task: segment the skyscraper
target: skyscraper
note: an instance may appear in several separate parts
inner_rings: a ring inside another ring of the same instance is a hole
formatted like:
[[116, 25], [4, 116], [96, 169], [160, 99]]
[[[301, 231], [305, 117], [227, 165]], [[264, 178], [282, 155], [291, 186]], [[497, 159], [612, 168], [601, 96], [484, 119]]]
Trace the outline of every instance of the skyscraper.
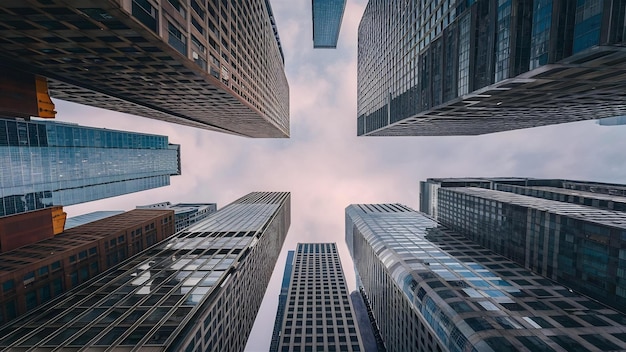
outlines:
[[171, 175], [180, 175], [180, 145], [168, 144], [168, 138], [164, 136], [86, 127], [71, 124], [48, 121], [21, 121], [0, 119], [0, 164], [4, 168], [0, 180], [0, 216], [10, 215], [57, 205], [66, 206], [169, 185]]
[[626, 313], [626, 262], [620, 258], [626, 257], [626, 236], [626, 197], [617, 193], [626, 191], [626, 186], [622, 185], [565, 180], [523, 179], [492, 179], [491, 188], [472, 187], [477, 183], [470, 183], [462, 187], [463, 179], [457, 179], [457, 187], [451, 187], [455, 180], [429, 179], [427, 183], [441, 182], [444, 186], [429, 197], [437, 197], [437, 220], [443, 225], [537, 273]]
[[313, 33], [314, 48], [336, 48], [342, 22], [346, 1], [344, 0], [312, 0], [312, 11]]
[[36, 74], [48, 78], [49, 93], [55, 98], [165, 121], [232, 134], [251, 137], [289, 137], [289, 89], [284, 70], [284, 58], [274, 16], [268, 0], [232, 1], [202, 0], [103, 0], [96, 3], [87, 0], [71, 1], [49, 0], [31, 3], [18, 0], [6, 0], [0, 6], [0, 55], [4, 70]]
[[214, 203], [184, 203], [172, 204], [169, 202], [163, 202], [142, 206], [137, 206], [137, 209], [164, 209], [175, 210], [176, 233], [184, 229], [205, 218], [209, 215], [217, 210], [217, 205]]
[[154, 351], [243, 351], [290, 223], [290, 194], [283, 192], [253, 192], [226, 206], [168, 240], [124, 262], [56, 300], [45, 307], [3, 327], [0, 332], [0, 347], [17, 348], [31, 346], [43, 351], [59, 348], [81, 347], [94, 350], [107, 348], [112, 351], [124, 351], [134, 348], [142, 348]]
[[626, 53], [620, 49], [626, 42], [624, 27], [625, 8], [621, 0], [539, 0], [525, 1], [503, 0], [434, 0], [416, 1], [394, 0], [369, 0], [359, 27], [358, 68], [358, 110], [357, 134], [367, 136], [473, 135], [626, 114], [626, 80], [620, 78], [626, 73]]
[[[0, 254], [0, 325], [40, 306], [71, 289], [174, 234], [173, 212], [168, 210], [149, 211], [145, 210], [133, 210], [128, 212], [67, 230], [53, 237], [51, 230], [49, 238], [21, 246]], [[21, 228], [32, 228], [32, 223], [22, 224]], [[32, 213], [16, 215], [24, 216]], [[45, 209], [38, 212], [44, 212], [49, 209]]]
[[288, 294], [291, 281], [291, 274], [293, 269], [293, 265], [295, 250], [290, 250], [287, 255], [279, 297], [279, 301], [277, 309], [276, 317], [270, 345], [270, 351], [278, 351], [278, 348], [280, 341], [283, 319], [286, 307]]
[[538, 275], [442, 226], [428, 217], [400, 204], [350, 205], [346, 210], [346, 236], [361, 284], [367, 296], [387, 349], [393, 351], [577, 351], [622, 350], [626, 348], [626, 316], [554, 282]]
[[[296, 351], [363, 351], [363, 346], [360, 340], [360, 334], [335, 243], [299, 243], [292, 263], [287, 262], [285, 273], [289, 278], [287, 296], [281, 313], [280, 302], [275, 324], [281, 326], [277, 344], [272, 344], [271, 352], [283, 351], [287, 352]], [[286, 271], [291, 264], [293, 269]]]

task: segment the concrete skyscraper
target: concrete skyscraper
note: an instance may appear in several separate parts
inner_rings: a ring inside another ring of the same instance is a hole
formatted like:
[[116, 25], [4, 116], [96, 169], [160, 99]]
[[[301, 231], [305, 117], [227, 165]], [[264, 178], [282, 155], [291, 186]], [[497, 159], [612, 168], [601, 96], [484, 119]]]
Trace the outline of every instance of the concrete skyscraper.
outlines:
[[346, 0], [312, 0], [312, 10], [313, 36], [314, 48], [336, 48], [341, 26], [346, 3]]
[[358, 62], [358, 93], [357, 134], [367, 136], [473, 135], [626, 114], [626, 52], [622, 49], [626, 41], [624, 33], [626, 8], [621, 0], [422, 0], [369, 0], [359, 27]]
[[498, 178], [466, 179], [430, 179], [422, 184], [422, 190], [429, 188], [437, 190], [421, 197], [425, 204], [436, 204], [436, 218], [438, 222], [462, 234], [471, 240], [537, 273], [626, 313], [626, 248], [626, 185], [553, 179]]
[[0, 216], [10, 215], [57, 205], [66, 206], [125, 194], [169, 185], [171, 175], [180, 175], [180, 146], [175, 144], [169, 144], [167, 136], [155, 135], [86, 127], [73, 124], [44, 121], [22, 121], [0, 118], [0, 164], [4, 168], [0, 180]]
[[470, 351], [474, 352], [527, 351], [589, 351], [626, 349], [626, 316], [553, 281], [540, 276], [444, 227], [425, 215], [399, 204], [365, 204], [349, 206], [346, 210], [346, 241], [353, 257], [359, 281], [367, 297], [385, 345], [389, 351]]
[[[34, 74], [47, 80], [50, 95], [55, 98], [189, 126], [249, 137], [289, 137], [289, 89], [284, 70], [284, 59], [276, 24], [269, 0], [229, 1], [207, 0], [85, 0], [71, 1], [55, 0], [37, 1], [7, 0], [0, 3], [0, 72], [23, 72], [14, 82], [29, 81], [23, 77]], [[19, 90], [0, 80], [0, 92], [5, 88], [14, 93]], [[0, 95], [0, 115], [4, 106]]]
[[[287, 261], [285, 275], [289, 277], [288, 284], [288, 289], [282, 311], [279, 303], [276, 325], [281, 326], [277, 344], [273, 344], [269, 352], [316, 351], [363, 351], [360, 334], [335, 243], [298, 243], [292, 264]], [[291, 266], [292, 270], [286, 270]]]
[[162, 243], [124, 262], [40, 309], [3, 327], [0, 333], [0, 347], [14, 349], [30, 346], [42, 351], [78, 347], [94, 350], [125, 351], [136, 348], [158, 351], [243, 351], [290, 224], [290, 194], [283, 192], [253, 192], [239, 199]]

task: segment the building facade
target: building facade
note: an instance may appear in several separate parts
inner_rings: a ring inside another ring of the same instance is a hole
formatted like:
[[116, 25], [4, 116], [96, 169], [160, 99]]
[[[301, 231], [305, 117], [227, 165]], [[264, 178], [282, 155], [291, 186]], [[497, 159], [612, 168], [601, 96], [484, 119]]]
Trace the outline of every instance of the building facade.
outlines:
[[312, 0], [312, 11], [313, 33], [314, 48], [336, 48], [342, 22], [346, 1], [344, 0]]
[[366, 295], [388, 351], [578, 351], [621, 350], [626, 348], [626, 316], [539, 275], [535, 274], [506, 258], [467, 239], [460, 234], [445, 227], [428, 217], [400, 204], [366, 204], [349, 206], [346, 210], [346, 239], [353, 242], [349, 246], [361, 284]]
[[56, 236], [23, 246], [0, 254], [0, 325], [5, 323], [48, 302], [130, 257], [174, 234], [173, 212], [166, 210], [155, 211], [133, 210], [128, 212], [67, 230]]
[[[162, 243], [133, 257], [29, 315], [0, 328], [0, 347], [12, 349], [30, 346], [42, 351], [50, 351], [60, 348], [82, 347], [91, 350], [125, 351], [135, 348], [158, 351], [243, 351], [290, 224], [290, 194], [285, 192], [253, 192], [239, 199]], [[133, 210], [153, 213], [157, 210]]]
[[287, 297], [291, 281], [291, 275], [293, 268], [293, 264], [295, 251], [291, 250], [288, 252], [283, 275], [283, 279], [281, 285], [281, 290], [279, 296], [279, 300], [275, 322], [270, 345], [270, 351], [278, 351], [278, 347], [280, 342], [282, 324], [287, 302]]
[[3, 172], [0, 178], [0, 216], [15, 214], [45, 208], [55, 205], [66, 206], [169, 185], [171, 175], [180, 175], [180, 145], [169, 144], [167, 136], [155, 135], [86, 127], [73, 124], [44, 121], [20, 121], [0, 118], [0, 163], [3, 167]]
[[0, 5], [0, 58], [12, 70], [19, 70], [47, 77], [51, 96], [55, 98], [189, 126], [249, 137], [289, 137], [289, 89], [284, 70], [284, 58], [274, 16], [268, 0], [235, 1], [199, 0], [105, 0], [95, 3], [89, 0], [66, 2], [59, 0], [29, 3], [18, 0], [7, 0]]
[[423, 1], [389, 0], [369, 0], [359, 26], [357, 135], [369, 136], [474, 135], [625, 114], [626, 81], [621, 78], [626, 72], [626, 53], [620, 49], [625, 43], [624, 28], [625, 8], [622, 1], [584, 0], [574, 2], [567, 0], [429, 0]]
[[281, 319], [278, 347], [269, 352], [280, 351], [288, 352], [297, 351], [364, 351], [360, 337], [360, 333], [343, 273], [339, 256], [335, 243], [298, 243], [292, 271], [285, 270], [285, 274], [290, 276], [288, 292], [282, 315], [279, 307], [276, 321], [277, 325]]
[[172, 204], [169, 202], [163, 202], [142, 206], [137, 206], [137, 209], [164, 209], [175, 210], [176, 233], [184, 229], [205, 218], [209, 215], [217, 210], [217, 205], [214, 203], [184, 203]]
[[62, 207], [58, 206], [9, 216], [0, 217], [0, 253], [8, 251], [30, 244], [50, 238], [63, 232], [67, 214], [64, 212]]

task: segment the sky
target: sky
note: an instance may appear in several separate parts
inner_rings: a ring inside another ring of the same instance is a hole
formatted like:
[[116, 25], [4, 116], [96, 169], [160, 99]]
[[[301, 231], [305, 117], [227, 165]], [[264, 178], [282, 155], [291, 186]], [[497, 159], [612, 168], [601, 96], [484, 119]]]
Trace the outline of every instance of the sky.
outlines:
[[419, 181], [431, 177], [498, 176], [517, 176], [577, 179], [604, 182], [624, 182], [626, 178], [626, 126], [598, 126], [594, 120], [468, 137], [356, 137], [357, 27], [366, 4], [365, 0], [347, 2], [337, 49], [313, 49], [310, 0], [271, 0], [285, 56], [285, 68], [290, 87], [291, 139], [252, 139], [222, 134], [56, 100], [57, 120], [89, 126], [167, 135], [171, 143], [181, 144], [182, 175], [172, 177], [170, 186], [64, 208], [70, 217], [99, 210], [130, 210], [136, 206], [164, 201], [179, 202], [216, 202], [219, 208], [252, 191], [291, 191], [291, 226], [248, 342], [246, 351], [267, 351], [269, 347], [287, 249], [295, 249], [297, 242], [337, 242], [350, 291], [355, 288], [352, 263], [344, 241], [345, 206], [357, 203], [401, 203], [418, 210]]

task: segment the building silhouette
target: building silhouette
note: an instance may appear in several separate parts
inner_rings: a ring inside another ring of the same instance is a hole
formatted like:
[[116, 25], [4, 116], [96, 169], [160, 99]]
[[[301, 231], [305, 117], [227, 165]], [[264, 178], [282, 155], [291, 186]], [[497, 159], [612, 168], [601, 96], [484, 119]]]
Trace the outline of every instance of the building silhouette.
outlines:
[[[148, 349], [155, 351], [243, 351], [290, 224], [290, 194], [285, 192], [253, 192], [237, 200], [169, 239], [129, 259], [26, 316], [2, 327], [0, 333], [0, 347], [12, 349], [30, 346], [42, 350], [77, 347], [123, 351], [134, 348]], [[154, 214], [157, 210], [132, 210]]]
[[428, 179], [423, 188], [436, 187], [437, 191], [426, 196], [437, 201], [427, 201], [436, 204], [436, 218], [439, 223], [462, 234], [471, 240], [537, 273], [616, 309], [626, 314], [626, 262], [620, 258], [626, 257], [624, 234], [626, 230], [626, 185], [567, 180], [485, 178], [481, 179]]
[[[5, 323], [48, 302], [134, 255], [174, 234], [173, 212], [168, 210], [132, 210], [128, 212], [72, 228], [55, 235], [51, 228], [47, 231], [41, 228], [34, 229], [41, 233], [48, 233], [47, 239], [29, 238], [31, 242], [0, 254], [0, 325]], [[51, 210], [46, 209], [38, 211], [2, 218], [0, 222], [12, 217], [20, 217]], [[27, 223], [22, 222], [22, 228], [33, 229], [33, 219], [26, 219]]]
[[336, 48], [342, 22], [346, 1], [344, 0], [312, 0], [312, 11], [313, 33], [314, 48]]
[[[277, 345], [273, 344], [269, 352], [280, 351], [304, 351], [308, 350], [339, 351], [363, 351], [358, 325], [341, 266], [340, 258], [335, 243], [298, 243], [294, 259], [292, 263], [287, 262], [285, 269], [285, 276], [289, 276], [288, 289], [281, 313], [281, 305], [280, 300], [275, 324], [281, 326]], [[292, 270], [287, 271], [291, 264]]]
[[55, 205], [67, 206], [169, 185], [171, 175], [180, 175], [180, 146], [175, 144], [169, 144], [166, 136], [111, 130], [50, 121], [23, 121], [0, 118], [0, 163], [3, 167], [3, 173], [0, 179], [0, 217], [45, 208]]
[[55, 98], [184, 125], [248, 137], [289, 137], [289, 90], [284, 71], [284, 57], [269, 0], [253, 0], [244, 2], [187, 0], [104, 0], [97, 3], [85, 0], [66, 2], [56, 0], [28, 3], [18, 0], [8, 0], [0, 4], [0, 56], [3, 64], [0, 71], [21, 72], [46, 77], [50, 94]]
[[534, 273], [451, 230], [425, 215], [399, 204], [362, 204], [349, 206], [346, 210], [346, 237], [356, 268], [358, 281], [366, 295], [386, 347], [390, 351], [418, 350], [423, 351], [573, 351], [620, 350], [625, 348], [626, 316], [553, 281]]
[[217, 205], [214, 203], [184, 203], [172, 204], [169, 202], [163, 202], [141, 206], [137, 206], [137, 209], [162, 209], [175, 210], [176, 233], [184, 229], [205, 218], [209, 215], [217, 210]]
[[625, 44], [624, 27], [625, 8], [622, 1], [581, 0], [576, 2], [565, 0], [504, 1], [488, 0], [427, 1], [369, 0], [359, 26], [357, 134], [365, 136], [407, 136], [474, 135], [553, 124], [614, 116], [625, 115], [626, 81], [621, 78], [625, 71], [626, 54], [621, 48]]

